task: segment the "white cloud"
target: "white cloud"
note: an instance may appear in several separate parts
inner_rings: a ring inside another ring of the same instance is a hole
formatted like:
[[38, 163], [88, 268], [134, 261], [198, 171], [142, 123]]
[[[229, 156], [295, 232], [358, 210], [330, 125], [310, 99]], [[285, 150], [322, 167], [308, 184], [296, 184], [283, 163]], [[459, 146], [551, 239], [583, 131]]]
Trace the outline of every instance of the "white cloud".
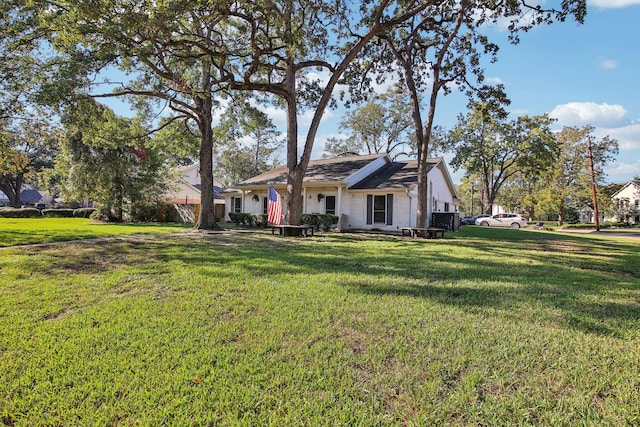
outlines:
[[589, 0], [588, 5], [603, 8], [622, 8], [631, 6], [636, 5], [640, 5], [640, 0]]
[[614, 60], [601, 58], [600, 60], [599, 58], [599, 66], [605, 69], [613, 69], [617, 68], [617, 61]]
[[486, 79], [485, 77], [485, 82], [492, 85], [504, 84], [504, 82], [501, 78], [497, 77], [487, 77]]
[[613, 139], [617, 140], [619, 143], [620, 152], [640, 150], [640, 122], [636, 122], [625, 126], [614, 128], [604, 128], [596, 129], [594, 133], [599, 137], [602, 137], [607, 135]]
[[598, 104], [591, 102], [573, 102], [557, 106], [550, 112], [550, 116], [556, 118], [561, 126], [576, 126], [591, 125], [595, 127], [606, 127], [610, 128], [622, 125], [627, 111], [620, 105], [611, 105], [606, 103]]
[[612, 164], [607, 168], [607, 177], [609, 182], [615, 182], [619, 183], [626, 182], [630, 180], [634, 177], [640, 175], [640, 160], [635, 160], [637, 161], [631, 163], [623, 162], [619, 161]]

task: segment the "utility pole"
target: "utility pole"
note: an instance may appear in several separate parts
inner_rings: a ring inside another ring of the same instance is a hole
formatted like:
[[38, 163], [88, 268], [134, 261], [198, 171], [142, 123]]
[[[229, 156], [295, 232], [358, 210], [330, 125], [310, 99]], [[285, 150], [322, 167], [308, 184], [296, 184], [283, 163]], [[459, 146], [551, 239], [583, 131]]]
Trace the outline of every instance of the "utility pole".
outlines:
[[590, 163], [591, 182], [592, 186], [592, 190], [594, 209], [594, 216], [596, 231], [600, 231], [598, 205], [597, 200], [596, 185], [594, 167], [593, 156], [592, 152], [591, 139], [588, 135], [587, 145], [588, 149], [588, 155]]
[[471, 211], [469, 216], [473, 216], [474, 208], [474, 184], [472, 180], [471, 185]]

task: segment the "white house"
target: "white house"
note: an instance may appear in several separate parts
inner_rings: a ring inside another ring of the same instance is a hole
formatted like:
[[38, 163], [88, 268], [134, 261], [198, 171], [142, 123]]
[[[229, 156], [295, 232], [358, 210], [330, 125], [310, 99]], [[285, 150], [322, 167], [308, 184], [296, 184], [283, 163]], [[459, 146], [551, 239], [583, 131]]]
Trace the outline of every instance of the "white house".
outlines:
[[615, 206], [617, 206], [618, 215], [617, 220], [624, 221], [636, 224], [640, 223], [640, 181], [636, 180], [627, 183], [622, 188], [612, 195], [612, 200]]
[[[345, 229], [376, 229], [388, 231], [397, 231], [404, 227], [416, 226], [417, 190], [417, 161], [393, 162], [387, 154], [375, 154], [310, 161], [303, 182], [303, 213], [335, 214], [339, 219], [339, 227]], [[268, 188], [272, 185], [283, 197], [286, 193], [287, 167], [280, 167], [230, 187], [224, 192], [227, 212], [266, 213]], [[428, 184], [428, 218], [431, 223], [432, 213], [457, 213], [458, 199], [451, 177], [442, 158], [429, 159]]]
[[[201, 203], [201, 179], [198, 163], [180, 168], [177, 172], [177, 179], [170, 184], [170, 189], [164, 196], [168, 203], [175, 206], [183, 220], [187, 222], [194, 222]], [[222, 193], [223, 184], [214, 177], [214, 206], [216, 218], [222, 219], [225, 214], [225, 200], [221, 193]]]

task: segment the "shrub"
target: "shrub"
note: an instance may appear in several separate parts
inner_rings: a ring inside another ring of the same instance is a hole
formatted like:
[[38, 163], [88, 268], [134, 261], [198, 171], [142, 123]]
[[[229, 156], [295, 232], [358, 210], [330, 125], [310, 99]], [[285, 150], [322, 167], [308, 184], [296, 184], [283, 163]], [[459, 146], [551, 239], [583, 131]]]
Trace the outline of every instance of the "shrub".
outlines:
[[97, 211], [97, 209], [93, 208], [78, 208], [73, 210], [73, 215], [74, 217], [85, 218], [90, 218], [93, 213]]
[[2, 208], [0, 211], [0, 217], [9, 218], [37, 218], [42, 216], [40, 210], [33, 208], [22, 208], [18, 209], [14, 208]]
[[254, 218], [253, 218], [252, 214], [244, 213], [229, 213], [229, 216], [232, 222], [234, 222], [236, 225], [251, 226], [253, 225]]
[[266, 227], [268, 223], [268, 216], [267, 214], [257, 213], [253, 213], [252, 216], [253, 224], [254, 224], [258, 227]]
[[151, 222], [157, 220], [158, 212], [160, 204], [134, 204], [131, 208], [130, 217], [131, 222]]
[[319, 227], [320, 223], [319, 221], [320, 219], [318, 214], [302, 214], [301, 217], [301, 222], [302, 224], [313, 225], [317, 230]]
[[72, 209], [68, 209], [64, 208], [66, 209], [43, 209], [42, 212], [42, 216], [46, 217], [55, 218], [69, 218], [74, 216], [74, 210]]
[[301, 224], [313, 225], [317, 229], [321, 227], [324, 229], [328, 229], [337, 224], [339, 218], [335, 215], [327, 214], [302, 214], [301, 217]]
[[329, 229], [334, 226], [337, 225], [338, 221], [338, 216], [329, 214], [321, 214], [323, 215], [319, 215], [319, 218], [320, 226], [321, 224], [324, 228]]

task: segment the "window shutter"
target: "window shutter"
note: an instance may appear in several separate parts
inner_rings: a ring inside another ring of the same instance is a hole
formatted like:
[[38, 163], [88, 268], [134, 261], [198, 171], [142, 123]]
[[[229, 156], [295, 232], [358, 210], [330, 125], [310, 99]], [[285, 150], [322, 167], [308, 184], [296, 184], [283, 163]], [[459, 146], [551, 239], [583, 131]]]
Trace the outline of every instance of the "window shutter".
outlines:
[[366, 224], [372, 224], [373, 222], [372, 218], [373, 210], [373, 195], [367, 195], [366, 208]]
[[386, 225], [392, 225], [393, 221], [393, 194], [387, 194], [387, 199], [386, 197], [387, 204], [386, 221]]

